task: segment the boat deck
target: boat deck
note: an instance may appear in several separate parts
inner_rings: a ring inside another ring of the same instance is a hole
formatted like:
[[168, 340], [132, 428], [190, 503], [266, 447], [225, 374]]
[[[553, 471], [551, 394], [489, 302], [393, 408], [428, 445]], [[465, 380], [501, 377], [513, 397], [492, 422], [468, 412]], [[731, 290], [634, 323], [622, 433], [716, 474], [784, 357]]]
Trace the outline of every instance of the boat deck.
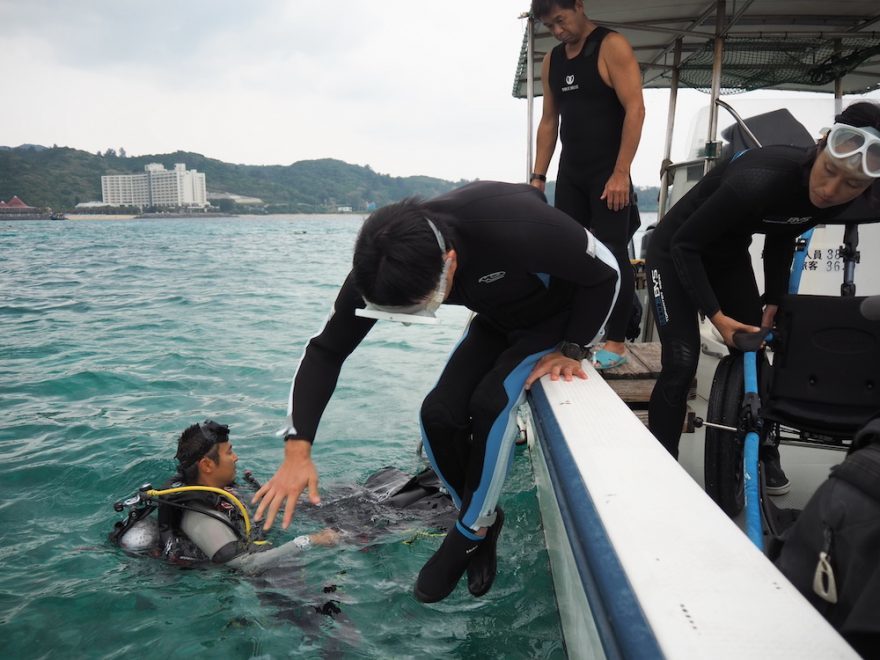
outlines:
[[[648, 403], [661, 368], [661, 344], [657, 342], [647, 342], [643, 343], [627, 343], [629, 359], [626, 364], [600, 372], [609, 385], [645, 425], [647, 425]], [[695, 413], [690, 404], [689, 405], [682, 433], [693, 433]], [[697, 397], [697, 379], [693, 380], [688, 395], [689, 402]]]

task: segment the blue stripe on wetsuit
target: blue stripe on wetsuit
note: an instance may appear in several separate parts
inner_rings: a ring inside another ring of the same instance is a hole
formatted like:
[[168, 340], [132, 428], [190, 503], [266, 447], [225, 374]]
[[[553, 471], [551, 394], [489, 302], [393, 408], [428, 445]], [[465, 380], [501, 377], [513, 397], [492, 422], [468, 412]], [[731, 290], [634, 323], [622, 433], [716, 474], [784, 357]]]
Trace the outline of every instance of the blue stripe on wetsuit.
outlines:
[[[508, 397], [508, 403], [500, 412], [491, 427], [487, 438], [482, 473], [479, 486], [472, 496], [469, 506], [460, 517], [462, 524], [469, 528], [473, 528], [486, 504], [490, 489], [495, 481], [496, 466], [500, 464], [502, 451], [512, 448], [514, 435], [509, 431], [515, 422], [514, 417], [516, 408], [522, 395], [525, 381], [539, 359], [550, 352], [552, 348], [528, 356], [504, 379], [503, 385]], [[498, 494], [509, 469], [513, 453], [508, 451], [503, 470], [497, 475], [501, 482], [498, 486]]]

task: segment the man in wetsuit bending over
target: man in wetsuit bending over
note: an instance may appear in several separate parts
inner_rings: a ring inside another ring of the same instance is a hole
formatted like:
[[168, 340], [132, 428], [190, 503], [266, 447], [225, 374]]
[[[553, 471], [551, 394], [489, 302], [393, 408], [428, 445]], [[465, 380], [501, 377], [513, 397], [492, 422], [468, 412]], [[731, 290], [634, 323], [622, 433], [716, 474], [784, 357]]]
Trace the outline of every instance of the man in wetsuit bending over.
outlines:
[[559, 378], [586, 377], [581, 364], [587, 346], [597, 340], [607, 320], [618, 290], [618, 268], [612, 253], [574, 220], [546, 204], [543, 194], [529, 185], [478, 181], [428, 201], [406, 200], [377, 210], [365, 221], [356, 243], [352, 272], [346, 278], [323, 330], [309, 341], [293, 381], [283, 462], [273, 478], [256, 494], [258, 520], [265, 516], [267, 529], [285, 504], [284, 528], [291, 522], [298, 496], [308, 487], [311, 501], [318, 501], [316, 468], [311, 458], [311, 447], [321, 415], [333, 392], [344, 361], [380, 318], [410, 322], [430, 320], [441, 303], [463, 305], [475, 313], [436, 384], [422, 404], [421, 418], [423, 440], [429, 459], [460, 511], [457, 522], [419, 574], [414, 593], [423, 603], [445, 599], [467, 570], [469, 592], [478, 597], [489, 591], [495, 575], [495, 546], [504, 516], [496, 506], [513, 451], [516, 409], [528, 387], [543, 375]]
[[543, 191], [558, 135], [561, 139], [562, 149], [556, 183], [555, 206], [585, 226], [611, 250], [617, 260], [621, 276], [620, 294], [610, 319], [604, 346], [592, 354], [596, 369], [612, 368], [626, 362], [624, 340], [634, 301], [634, 278], [627, 246], [640, 223], [630, 176], [630, 167], [638, 147], [645, 113], [639, 67], [631, 47], [622, 35], [595, 24], [585, 16], [583, 0], [532, 0], [531, 14], [543, 23], [561, 43], [544, 56], [542, 67], [543, 109], [537, 133], [535, 162], [530, 184]]

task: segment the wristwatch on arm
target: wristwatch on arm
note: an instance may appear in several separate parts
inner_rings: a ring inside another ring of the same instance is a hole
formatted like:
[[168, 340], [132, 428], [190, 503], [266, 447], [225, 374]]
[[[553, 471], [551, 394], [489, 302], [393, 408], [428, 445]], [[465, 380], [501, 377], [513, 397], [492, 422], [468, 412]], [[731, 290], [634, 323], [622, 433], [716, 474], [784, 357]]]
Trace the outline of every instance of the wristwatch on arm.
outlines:
[[566, 357], [580, 361], [585, 360], [588, 354], [588, 349], [576, 343], [567, 341], [563, 341], [558, 345], [557, 350]]

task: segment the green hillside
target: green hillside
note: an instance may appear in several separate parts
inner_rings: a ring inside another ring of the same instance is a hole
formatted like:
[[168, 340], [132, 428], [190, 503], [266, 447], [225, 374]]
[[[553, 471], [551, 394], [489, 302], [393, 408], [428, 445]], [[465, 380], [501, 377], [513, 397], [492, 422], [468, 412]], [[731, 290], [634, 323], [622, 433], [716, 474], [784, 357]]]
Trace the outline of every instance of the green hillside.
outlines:
[[115, 155], [98, 155], [65, 147], [28, 147], [0, 150], [0, 199], [7, 200], [16, 194], [30, 205], [65, 210], [72, 209], [77, 203], [101, 199], [101, 175], [141, 173], [147, 163], [160, 163], [170, 170], [177, 163], [184, 163], [188, 169], [205, 173], [208, 192], [225, 192], [263, 199], [269, 212], [311, 212], [334, 211], [341, 205], [362, 211], [374, 205], [379, 206], [413, 195], [429, 197], [445, 192], [462, 183], [421, 176], [397, 177], [376, 173], [368, 166], [358, 166], [331, 159], [300, 161], [287, 166], [260, 166], [231, 164], [190, 152], [127, 157]]
[[[24, 145], [16, 148], [0, 147], [0, 199], [7, 200], [16, 194], [29, 205], [69, 211], [81, 202], [101, 200], [101, 175], [143, 173], [145, 164], [158, 163], [171, 170], [176, 163], [184, 163], [188, 169], [205, 173], [209, 193], [223, 192], [263, 199], [267, 212], [335, 212], [339, 206], [348, 206], [357, 211], [364, 211], [411, 196], [433, 197], [466, 182], [455, 182], [424, 176], [395, 177], [375, 172], [368, 166], [359, 166], [332, 159], [300, 161], [286, 166], [263, 166], [231, 164], [190, 152], [180, 152], [132, 157], [119, 156], [111, 150], [102, 155], [64, 147], [43, 147], [36, 145]], [[656, 210], [657, 188], [638, 188], [639, 206], [642, 211]], [[549, 182], [547, 193], [551, 202], [555, 183]]]

